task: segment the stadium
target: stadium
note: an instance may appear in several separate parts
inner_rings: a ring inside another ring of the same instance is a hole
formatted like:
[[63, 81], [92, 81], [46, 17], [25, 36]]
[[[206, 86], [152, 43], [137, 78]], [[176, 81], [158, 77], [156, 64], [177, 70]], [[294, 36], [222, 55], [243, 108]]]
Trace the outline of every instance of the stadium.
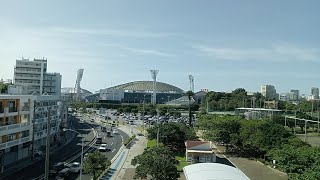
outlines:
[[[125, 103], [150, 103], [151, 101], [153, 90], [153, 81], [135, 81], [131, 82], [100, 90], [100, 98], [99, 102], [116, 102], [114, 101]], [[157, 82], [155, 90], [156, 90], [156, 104], [163, 104], [174, 99], [179, 98], [183, 96], [184, 92], [183, 90], [175, 86], [165, 83], [161, 82]]]

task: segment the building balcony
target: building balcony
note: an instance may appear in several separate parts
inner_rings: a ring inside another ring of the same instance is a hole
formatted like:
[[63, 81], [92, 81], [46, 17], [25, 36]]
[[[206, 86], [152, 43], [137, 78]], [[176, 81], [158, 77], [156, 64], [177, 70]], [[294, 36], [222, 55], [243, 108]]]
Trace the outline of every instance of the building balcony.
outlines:
[[41, 72], [42, 71], [38, 70], [40, 71], [27, 69], [23, 70], [19, 69], [15, 69], [15, 72], [13, 73], [18, 74], [39, 74], [40, 76]]
[[25, 143], [26, 142], [31, 141], [30, 136], [28, 136], [23, 138], [22, 138], [7, 142], [3, 143], [0, 143], [0, 150], [3, 149], [10, 148], [10, 147]]
[[35, 64], [29, 64], [19, 63], [17, 64], [16, 64], [15, 68], [36, 68], [40, 69], [41, 67], [41, 65]]
[[39, 76], [35, 76], [29, 77], [31, 76], [25, 76], [17, 75], [13, 78], [15, 78], [15, 80], [40, 80], [41, 77]]
[[24, 131], [30, 129], [31, 127], [29, 122], [25, 122], [27, 123], [11, 124], [13, 125], [0, 126], [0, 136], [14, 133]]

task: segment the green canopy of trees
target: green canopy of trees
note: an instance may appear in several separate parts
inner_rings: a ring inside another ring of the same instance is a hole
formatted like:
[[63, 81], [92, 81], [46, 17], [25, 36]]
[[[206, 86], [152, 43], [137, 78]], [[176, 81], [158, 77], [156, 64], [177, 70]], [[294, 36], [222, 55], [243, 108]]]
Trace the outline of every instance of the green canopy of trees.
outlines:
[[209, 110], [210, 109], [216, 111], [232, 111], [236, 108], [241, 107], [251, 107], [253, 103], [252, 103], [254, 99], [255, 103], [255, 107], [260, 107], [260, 102], [263, 102], [264, 98], [261, 93], [256, 93], [252, 95], [247, 95], [247, 93], [245, 89], [241, 88], [236, 89], [230, 93], [220, 92], [215, 92], [213, 91], [208, 93], [206, 97], [206, 100], [202, 102], [202, 107], [206, 106], [208, 101]]
[[99, 176], [103, 171], [109, 167], [111, 163], [110, 162], [105, 156], [105, 155], [100, 152], [97, 151], [93, 153], [89, 153], [87, 157], [86, 157], [84, 161], [83, 166], [85, 172], [90, 173], [93, 175], [93, 180], [97, 180]]
[[162, 125], [158, 124], [148, 129], [148, 138], [151, 139], [155, 139], [157, 138], [158, 126], [159, 128], [159, 142], [163, 143], [166, 146], [171, 147], [174, 149], [184, 149], [185, 145], [184, 144], [186, 140], [193, 140], [197, 139], [196, 133], [195, 133], [193, 129], [183, 123], [179, 123], [171, 122], [170, 123], [166, 123]]
[[221, 142], [227, 143], [231, 146], [236, 148], [237, 152], [241, 155], [257, 158], [261, 158], [265, 159], [267, 163], [272, 164], [274, 159], [276, 162], [276, 167], [289, 174], [290, 179], [319, 179], [320, 151], [320, 147], [312, 147], [295, 136], [283, 127], [284, 120], [282, 117], [278, 117], [273, 120], [247, 120], [236, 117], [223, 115], [201, 115], [198, 123], [199, 129], [203, 130], [203, 134], [206, 139]]
[[143, 153], [143, 154], [137, 156], [132, 159], [131, 164], [135, 166], [137, 165], [136, 169], [134, 179], [142, 178], [143, 179], [147, 178], [148, 175], [152, 177], [152, 179], [157, 180], [174, 180], [179, 179], [180, 175], [175, 164], [176, 162], [172, 154], [167, 148], [163, 147], [151, 147], [153, 148], [146, 149]]

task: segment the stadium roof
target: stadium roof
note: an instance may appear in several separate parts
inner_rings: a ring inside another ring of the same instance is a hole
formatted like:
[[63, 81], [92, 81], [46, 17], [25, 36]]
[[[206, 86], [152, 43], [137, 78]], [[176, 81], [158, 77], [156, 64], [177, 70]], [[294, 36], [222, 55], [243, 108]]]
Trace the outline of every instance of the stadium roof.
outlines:
[[[61, 93], [64, 94], [71, 94], [76, 93], [76, 89], [71, 87], [64, 87], [66, 88], [61, 88]], [[80, 93], [83, 94], [85, 94], [87, 97], [87, 95], [91, 95], [94, 94], [89, 91], [81, 88], [81, 89]]]
[[[118, 89], [123, 90], [129, 92], [135, 92], [133, 91], [142, 92], [152, 92], [153, 90], [153, 81], [133, 81], [135, 82], [131, 82], [123, 84], [116, 86], [108, 88], [111, 89]], [[156, 85], [156, 91], [162, 93], [177, 93], [182, 94], [183, 92], [183, 90], [175, 86], [165, 83], [161, 82], [157, 82]]]
[[249, 178], [240, 170], [234, 167], [218, 163], [197, 163], [199, 164], [194, 164], [186, 166], [183, 169], [186, 179], [187, 180], [198, 180], [200, 176], [202, 180], [249, 180]]

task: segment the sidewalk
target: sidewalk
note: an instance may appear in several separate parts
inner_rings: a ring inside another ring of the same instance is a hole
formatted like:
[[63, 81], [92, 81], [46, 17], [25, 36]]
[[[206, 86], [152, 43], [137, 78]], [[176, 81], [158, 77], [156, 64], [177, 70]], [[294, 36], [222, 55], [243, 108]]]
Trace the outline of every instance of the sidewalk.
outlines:
[[[131, 161], [134, 157], [143, 153], [147, 143], [147, 138], [143, 136], [136, 136], [136, 139], [132, 144], [129, 150], [125, 146], [122, 151], [119, 151], [119, 153], [118, 157], [114, 157], [117, 159], [111, 164], [109, 172], [106, 178], [107, 180], [111, 179], [112, 180], [120, 179], [123, 180], [128, 179], [126, 180], [131, 180], [135, 173], [135, 167], [131, 165]], [[134, 134], [142, 133], [134, 128], [133, 128], [131, 134], [131, 128], [127, 126], [120, 126], [118, 129], [122, 130], [130, 136]]]

